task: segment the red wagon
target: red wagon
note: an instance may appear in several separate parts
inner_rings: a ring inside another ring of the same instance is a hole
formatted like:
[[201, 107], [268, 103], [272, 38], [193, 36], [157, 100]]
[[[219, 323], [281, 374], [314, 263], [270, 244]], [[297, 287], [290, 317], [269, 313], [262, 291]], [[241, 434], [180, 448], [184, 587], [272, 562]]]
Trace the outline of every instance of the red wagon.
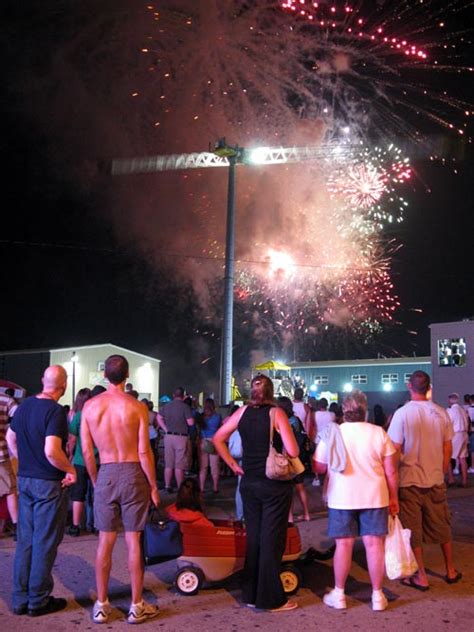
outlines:
[[[175, 579], [175, 586], [182, 595], [196, 595], [205, 581], [213, 582], [222, 580], [243, 569], [246, 546], [246, 530], [241, 522], [222, 520], [213, 520], [213, 526], [206, 526], [187, 524], [181, 524], [181, 529], [183, 536], [183, 554], [177, 558], [178, 569]], [[295, 564], [301, 557], [301, 541], [299, 531], [292, 523], [288, 525], [286, 544], [282, 562], [281, 577], [285, 592], [289, 595], [294, 594], [301, 584], [302, 576], [300, 571]]]

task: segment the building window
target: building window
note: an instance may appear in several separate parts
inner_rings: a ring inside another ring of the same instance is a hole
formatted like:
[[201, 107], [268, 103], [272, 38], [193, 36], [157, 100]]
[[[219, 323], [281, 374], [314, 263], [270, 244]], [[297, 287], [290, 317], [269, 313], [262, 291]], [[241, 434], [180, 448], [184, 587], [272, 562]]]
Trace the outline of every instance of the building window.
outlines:
[[449, 339], [442, 339], [438, 340], [438, 365], [441, 367], [461, 367], [465, 365], [466, 361], [466, 342], [464, 338], [453, 338]]
[[316, 376], [314, 379], [314, 384], [317, 385], [327, 385], [329, 381], [328, 378], [328, 376]]
[[413, 373], [405, 373], [404, 376], [404, 383], [407, 384], [408, 384], [409, 381], [412, 374]]
[[351, 380], [353, 384], [367, 384], [367, 375], [360, 374], [356, 374], [351, 376]]
[[398, 384], [398, 374], [396, 373], [388, 373], [386, 374], [382, 374], [381, 379], [382, 384]]

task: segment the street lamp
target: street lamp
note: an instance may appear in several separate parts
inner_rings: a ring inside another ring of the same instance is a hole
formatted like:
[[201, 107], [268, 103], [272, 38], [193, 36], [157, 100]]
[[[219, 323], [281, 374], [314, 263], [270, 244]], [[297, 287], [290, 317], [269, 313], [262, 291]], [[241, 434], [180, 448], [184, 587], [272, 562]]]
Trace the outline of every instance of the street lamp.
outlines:
[[225, 267], [224, 284], [224, 308], [221, 347], [220, 390], [220, 406], [228, 405], [231, 401], [233, 353], [233, 307], [234, 275], [235, 225], [235, 165], [242, 160], [242, 148], [228, 146], [223, 138], [218, 141], [214, 153], [220, 157], [226, 157], [229, 163], [226, 229]]

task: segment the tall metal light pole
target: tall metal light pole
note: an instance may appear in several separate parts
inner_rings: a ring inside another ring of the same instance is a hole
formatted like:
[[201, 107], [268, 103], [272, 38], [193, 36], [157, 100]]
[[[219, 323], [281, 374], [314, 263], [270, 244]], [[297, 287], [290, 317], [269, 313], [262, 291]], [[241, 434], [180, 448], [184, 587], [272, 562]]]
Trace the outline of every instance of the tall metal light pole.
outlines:
[[221, 407], [229, 404], [231, 400], [233, 356], [233, 313], [234, 291], [234, 273], [235, 233], [235, 168], [238, 161], [241, 157], [241, 152], [238, 147], [230, 147], [225, 144], [225, 138], [218, 142], [215, 152], [218, 156], [226, 156], [229, 162], [226, 228], [225, 272], [224, 279], [224, 303], [223, 324], [221, 338], [220, 396]]
[[73, 351], [72, 354], [71, 358], [72, 368], [72, 406], [74, 406], [76, 391], [76, 377], [75, 373], [76, 369], [76, 363], [78, 360], [78, 358], [75, 351]]
[[224, 167], [229, 167], [227, 207], [224, 306], [224, 313], [222, 333], [220, 387], [220, 405], [228, 405], [231, 400], [232, 376], [233, 313], [235, 227], [235, 168], [237, 164], [257, 165], [270, 165], [306, 162], [344, 160], [352, 148], [348, 145], [321, 145], [314, 147], [298, 147], [280, 148], [262, 147], [251, 150], [228, 146], [224, 139], [219, 139], [215, 151], [184, 154], [163, 155], [113, 160], [112, 165], [112, 174], [116, 175], [186, 169]]

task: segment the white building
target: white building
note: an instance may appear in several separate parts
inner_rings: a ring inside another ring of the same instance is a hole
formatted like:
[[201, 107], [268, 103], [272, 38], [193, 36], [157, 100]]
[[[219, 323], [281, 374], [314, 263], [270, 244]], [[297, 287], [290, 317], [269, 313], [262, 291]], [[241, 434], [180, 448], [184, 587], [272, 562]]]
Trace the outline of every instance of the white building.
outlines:
[[44, 370], [48, 365], [57, 364], [64, 366], [68, 374], [68, 386], [65, 394], [61, 400], [61, 404], [67, 404], [71, 405], [79, 389], [86, 387], [91, 388], [98, 384], [107, 385], [104, 375], [104, 364], [107, 357], [113, 354], [123, 355], [128, 360], [130, 376], [128, 380], [139, 394], [140, 399], [145, 397], [153, 401], [156, 407], [159, 397], [160, 360], [110, 343], [98, 344], [100, 345], [78, 346], [56, 349], [42, 349], [5, 352], [0, 352], [0, 377], [8, 377], [26, 388], [29, 394], [41, 391], [41, 377]]

